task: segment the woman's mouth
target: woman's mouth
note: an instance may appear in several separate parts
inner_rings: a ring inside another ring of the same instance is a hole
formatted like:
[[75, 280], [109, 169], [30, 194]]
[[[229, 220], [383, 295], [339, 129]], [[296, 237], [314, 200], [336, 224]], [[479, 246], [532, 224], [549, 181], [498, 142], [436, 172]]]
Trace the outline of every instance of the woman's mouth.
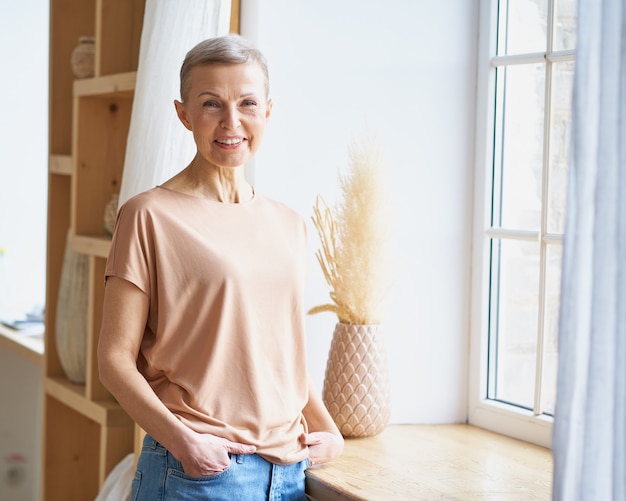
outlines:
[[216, 142], [220, 144], [230, 146], [237, 145], [243, 142], [245, 140], [242, 138], [225, 138], [223, 139], [217, 139]]

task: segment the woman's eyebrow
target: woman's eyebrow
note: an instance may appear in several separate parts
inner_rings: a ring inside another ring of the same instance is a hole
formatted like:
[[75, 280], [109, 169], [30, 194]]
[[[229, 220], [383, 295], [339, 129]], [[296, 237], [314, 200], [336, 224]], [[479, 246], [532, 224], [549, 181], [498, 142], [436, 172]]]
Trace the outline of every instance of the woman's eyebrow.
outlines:
[[[223, 97], [219, 94], [211, 91], [203, 91], [198, 94], [198, 97], [202, 97], [202, 96], [206, 95], [218, 98], [219, 98]], [[254, 97], [258, 94], [257, 93], [253, 91], [248, 91], [250, 92], [245, 92], [240, 95], [239, 98], [250, 97]]]

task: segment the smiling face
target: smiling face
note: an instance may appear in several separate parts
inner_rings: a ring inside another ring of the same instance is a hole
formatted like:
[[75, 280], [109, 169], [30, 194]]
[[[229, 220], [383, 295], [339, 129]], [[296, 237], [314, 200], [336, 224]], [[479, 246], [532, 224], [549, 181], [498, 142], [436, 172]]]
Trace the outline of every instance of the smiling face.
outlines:
[[190, 71], [189, 88], [184, 103], [174, 101], [179, 119], [193, 134], [199, 156], [211, 165], [218, 167], [242, 167], [256, 152], [261, 144], [265, 128], [271, 112], [272, 102], [266, 97], [265, 76], [259, 65], [255, 63], [245, 64], [216, 64], [196, 66]]

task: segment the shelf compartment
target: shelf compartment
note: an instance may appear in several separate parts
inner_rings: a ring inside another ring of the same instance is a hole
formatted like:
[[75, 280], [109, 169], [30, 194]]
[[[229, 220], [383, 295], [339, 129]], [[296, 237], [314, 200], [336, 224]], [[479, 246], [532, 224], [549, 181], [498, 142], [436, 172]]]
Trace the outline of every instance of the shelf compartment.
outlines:
[[[72, 53], [78, 42], [80, 36], [95, 36], [95, 4], [93, 0], [50, 0], [50, 45], [49, 126], [49, 151], [55, 154], [67, 154], [71, 153], [72, 137], [72, 87], [75, 77], [72, 73], [70, 64]], [[70, 17], [72, 22], [67, 22]]]
[[145, 0], [96, 0], [96, 75], [100, 76], [131, 71], [137, 68], [139, 56], [141, 37], [145, 7]]
[[75, 96], [74, 116], [75, 126], [74, 154], [75, 162], [72, 180], [72, 219], [71, 224], [75, 235], [103, 238], [108, 237], [104, 227], [104, 210], [114, 194], [118, 194], [120, 189], [131, 113], [133, 92], [128, 90], [103, 94]]

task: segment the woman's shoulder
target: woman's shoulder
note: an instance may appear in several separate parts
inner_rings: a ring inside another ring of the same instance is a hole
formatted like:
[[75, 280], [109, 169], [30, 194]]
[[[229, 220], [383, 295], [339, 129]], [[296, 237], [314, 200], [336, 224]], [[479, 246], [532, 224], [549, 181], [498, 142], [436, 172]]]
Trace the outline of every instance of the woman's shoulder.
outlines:
[[159, 207], [164, 202], [168, 195], [168, 190], [162, 189], [159, 185], [152, 188], [129, 197], [121, 206], [134, 211], [145, 209], [149, 209], [152, 207]]
[[260, 220], [274, 228], [281, 228], [286, 234], [299, 235], [305, 238], [307, 233], [305, 219], [300, 213], [288, 205], [284, 202], [265, 196], [260, 196], [255, 200], [256, 204], [255, 213]]
[[270, 197], [260, 194], [255, 194], [255, 201], [258, 206], [265, 206], [269, 210], [271, 210], [286, 217], [296, 219], [303, 219], [301, 215], [294, 209], [286, 204], [286, 203]]
[[162, 219], [162, 214], [167, 213], [171, 208], [171, 204], [168, 200], [168, 195], [167, 190], [160, 189], [158, 186], [134, 195], [129, 198], [120, 205], [118, 213], [118, 219], [128, 222], [135, 221], [135, 225], [140, 221], [146, 221]]

